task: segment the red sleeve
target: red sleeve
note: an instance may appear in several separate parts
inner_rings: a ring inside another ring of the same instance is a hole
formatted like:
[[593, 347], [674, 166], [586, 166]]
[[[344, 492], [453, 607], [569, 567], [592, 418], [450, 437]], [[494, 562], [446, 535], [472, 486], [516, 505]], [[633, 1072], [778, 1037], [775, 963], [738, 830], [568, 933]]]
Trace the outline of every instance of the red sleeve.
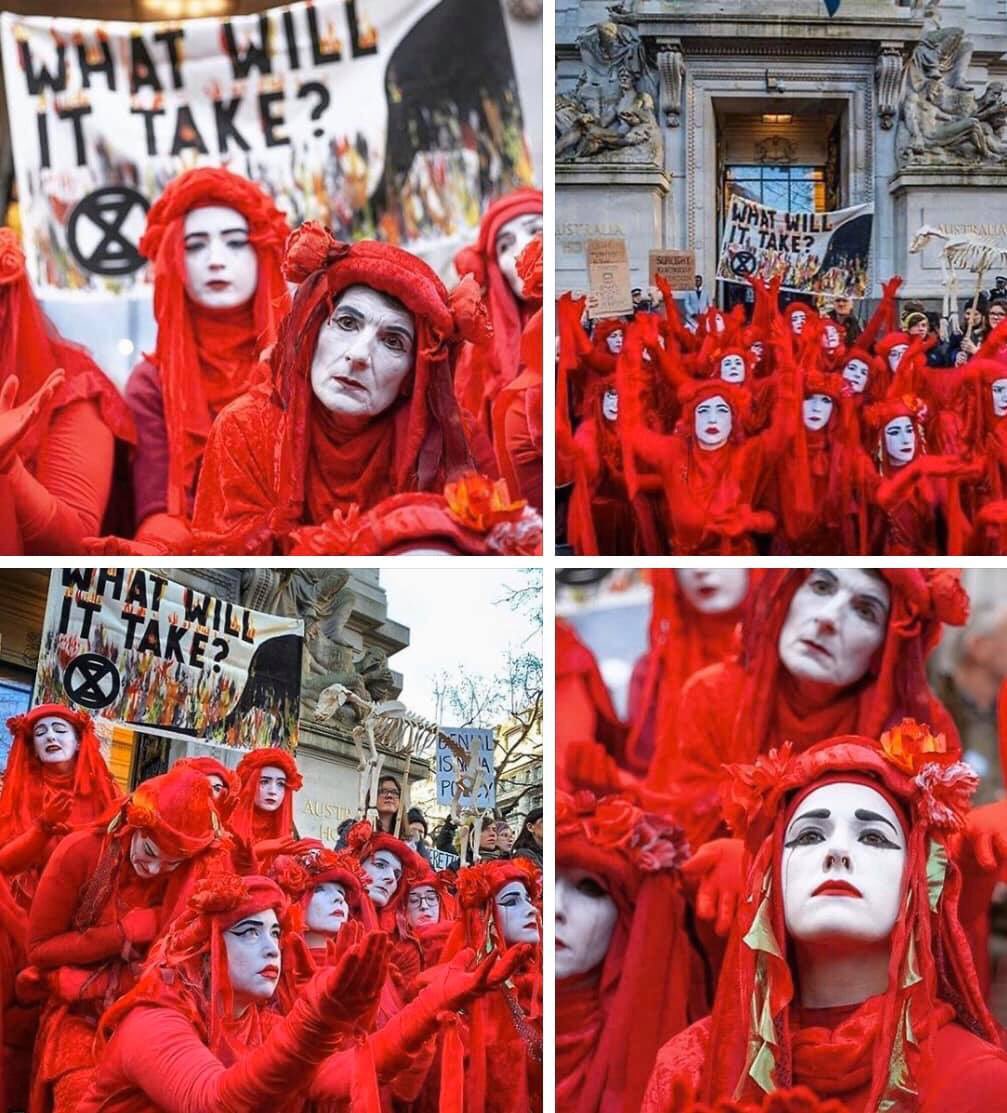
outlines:
[[543, 502], [542, 453], [531, 431], [525, 410], [528, 392], [523, 390], [507, 409], [503, 424], [505, 443], [503, 447], [511, 467], [506, 467], [507, 461], [499, 460], [502, 473], [513, 475], [519, 491], [511, 493], [527, 500], [530, 505], [541, 512]]
[[644, 1097], [641, 1113], [675, 1113], [692, 1107], [710, 1041], [711, 1019], [707, 1017], [676, 1035], [659, 1052]]
[[99, 925], [81, 931], [73, 929], [72, 925], [81, 893], [94, 872], [100, 840], [92, 831], [82, 831], [67, 836], [57, 847], [43, 871], [32, 905], [28, 926], [27, 949], [29, 962], [46, 970], [63, 965], [87, 965], [121, 954], [126, 936], [118, 923]]
[[196, 552], [239, 555], [251, 554], [268, 555], [277, 548], [273, 521], [279, 500], [273, 481], [273, 457], [282, 425], [282, 413], [261, 398], [247, 394], [223, 410], [211, 427], [198, 483], [192, 523]]
[[102, 419], [97, 405], [92, 401], [78, 401], [57, 410], [49, 422], [35, 476], [18, 459], [9, 470], [10, 490], [26, 553], [49, 554], [80, 554], [83, 550], [83, 537], [96, 535], [100, 530], [111, 487], [115, 437]]
[[14, 875], [41, 861], [50, 835], [36, 822], [19, 835], [0, 848], [0, 872], [10, 876]]
[[145, 360], [135, 368], [126, 384], [125, 397], [137, 429], [137, 443], [132, 455], [132, 473], [135, 513], [137, 522], [142, 522], [151, 515], [167, 511], [167, 495], [169, 464], [168, 441], [159, 369]]

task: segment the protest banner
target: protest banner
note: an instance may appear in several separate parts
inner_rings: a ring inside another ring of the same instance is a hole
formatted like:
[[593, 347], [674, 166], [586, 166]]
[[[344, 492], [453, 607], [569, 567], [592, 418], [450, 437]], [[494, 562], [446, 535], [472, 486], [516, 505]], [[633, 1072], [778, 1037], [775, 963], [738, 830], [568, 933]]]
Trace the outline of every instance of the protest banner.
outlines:
[[874, 206], [866, 204], [826, 213], [792, 212], [775, 209], [733, 194], [727, 208], [717, 276], [720, 281], [747, 283], [749, 278], [758, 277], [767, 282], [778, 277], [782, 280], [781, 288], [786, 291], [864, 297], [870, 292], [868, 275]]
[[459, 799], [460, 808], [482, 811], [492, 809], [496, 803], [494, 751], [495, 747], [494, 731], [486, 728], [442, 728], [442, 733], [454, 741], [471, 756], [476, 755], [475, 768], [482, 772], [482, 779], [474, 800], [470, 791], [464, 791], [464, 780], [469, 770], [462, 765], [442, 738], [438, 737], [435, 758], [435, 774], [437, 785], [437, 801], [439, 805], [450, 807], [455, 797], [455, 789], [461, 780], [463, 791]]
[[493, 198], [533, 179], [509, 45], [499, 0], [313, 0], [226, 19], [133, 23], [2, 14], [0, 34], [24, 241], [30, 276], [38, 293], [143, 294], [150, 277], [137, 248], [149, 207], [172, 178], [194, 165], [220, 165], [260, 182], [295, 227], [307, 219], [319, 220], [343, 239], [378, 237], [442, 262], [448, 245], [473, 239], [481, 213]]
[[443, 851], [435, 848], [429, 850], [429, 859], [431, 867], [436, 871], [447, 870], [456, 870], [460, 868], [461, 864], [460, 856], [447, 851]]
[[55, 568], [51, 573], [33, 702], [76, 705], [101, 718], [128, 725], [170, 728], [172, 732], [239, 747], [277, 745], [292, 748], [296, 745], [299, 714], [303, 620], [261, 613], [192, 589], [143, 569]]
[[694, 290], [695, 270], [695, 250], [677, 250], [662, 249], [649, 251], [649, 263], [650, 285], [655, 286], [658, 275], [664, 279], [672, 291], [681, 292]]
[[587, 240], [585, 248], [589, 287], [587, 302], [588, 316], [593, 319], [631, 314], [633, 310], [630, 279], [630, 271], [625, 240], [617, 237]]

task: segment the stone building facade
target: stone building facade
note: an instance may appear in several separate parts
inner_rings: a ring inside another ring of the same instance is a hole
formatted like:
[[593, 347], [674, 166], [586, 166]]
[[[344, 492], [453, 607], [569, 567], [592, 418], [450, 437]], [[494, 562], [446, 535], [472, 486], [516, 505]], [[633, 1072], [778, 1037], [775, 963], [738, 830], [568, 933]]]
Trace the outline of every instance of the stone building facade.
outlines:
[[[649, 249], [695, 249], [697, 271], [713, 291], [726, 196], [736, 190], [781, 208], [826, 211], [869, 202], [875, 206], [869, 294], [880, 297], [880, 284], [893, 273], [905, 276], [904, 297], [939, 298], [943, 292], [942, 237], [973, 237], [1007, 248], [1007, 106], [1002, 83], [1007, 72], [1007, 11], [1002, 0], [903, 0], [844, 0], [831, 19], [822, 0], [623, 0], [558, 0], [556, 19], [557, 107], [557, 290], [586, 290], [585, 240], [618, 235], [627, 241], [633, 286], [647, 287]], [[926, 224], [939, 230], [920, 252], [910, 252], [914, 233]], [[1007, 267], [994, 251], [985, 286]], [[975, 275], [959, 278], [960, 297], [972, 293]]]

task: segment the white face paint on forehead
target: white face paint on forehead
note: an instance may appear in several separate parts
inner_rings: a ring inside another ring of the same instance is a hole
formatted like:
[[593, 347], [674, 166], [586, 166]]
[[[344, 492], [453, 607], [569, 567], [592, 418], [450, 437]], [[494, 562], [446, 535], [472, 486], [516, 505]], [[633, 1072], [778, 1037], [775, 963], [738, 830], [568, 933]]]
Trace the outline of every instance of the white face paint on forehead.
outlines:
[[835, 782], [811, 791], [798, 805], [786, 831], [781, 868], [785, 921], [788, 934], [798, 941], [841, 945], [848, 942], [876, 943], [890, 938], [900, 912], [906, 857], [905, 835], [897, 815], [887, 798], [869, 785], [850, 782]]
[[861, 569], [815, 569], [795, 592], [780, 632], [778, 650], [781, 663], [794, 677], [843, 689], [856, 683], [867, 673], [874, 655], [884, 642], [890, 607], [890, 588], [881, 577]]
[[130, 861], [135, 873], [142, 878], [150, 878], [175, 870], [180, 863], [181, 859], [168, 859], [164, 857], [159, 846], [153, 837], [141, 830], [133, 832], [130, 844]]
[[349, 917], [349, 908], [344, 887], [336, 881], [328, 881], [315, 886], [305, 916], [305, 923], [310, 930], [323, 934], [337, 934]]
[[885, 448], [889, 460], [896, 466], [905, 465], [914, 459], [916, 452], [916, 432], [912, 421], [907, 415], [894, 419], [887, 423], [884, 429]]
[[852, 359], [847, 362], [842, 371], [843, 379], [851, 385], [855, 393], [862, 393], [866, 387], [868, 375], [868, 365], [860, 359]]
[[314, 395], [325, 408], [347, 428], [361, 428], [374, 418], [388, 410], [402, 393], [415, 364], [416, 327], [413, 315], [397, 301], [370, 287], [356, 285], [342, 291], [332, 313], [319, 332], [311, 369], [311, 382]]
[[586, 973], [598, 967], [605, 959], [618, 917], [618, 909], [603, 880], [598, 876], [582, 870], [570, 870], [557, 868], [555, 902], [555, 975], [558, 980]]
[[37, 720], [32, 728], [32, 737], [35, 753], [41, 763], [54, 765], [65, 763], [72, 760], [76, 755], [79, 744], [78, 734], [73, 724], [58, 716], [46, 716]]
[[714, 450], [723, 446], [730, 437], [733, 422], [730, 407], [725, 398], [720, 395], [715, 395], [701, 401], [694, 411], [694, 430], [696, 439], [702, 449]]
[[994, 416], [1001, 417], [1007, 414], [1007, 377], [996, 379], [991, 385]]
[[897, 344], [890, 349], [888, 356], [888, 363], [891, 371], [895, 372], [900, 364], [902, 357], [907, 350], [908, 345], [904, 344]]
[[273, 766], [264, 766], [260, 771], [255, 803], [258, 808], [267, 812], [276, 812], [281, 807], [287, 790], [287, 784], [286, 775], [281, 768]]
[[362, 868], [369, 878], [368, 893], [376, 907], [383, 907], [395, 896], [402, 873], [402, 862], [398, 856], [386, 850], [380, 850], [362, 862]]
[[618, 395], [616, 391], [612, 389], [606, 389], [603, 395], [602, 402], [602, 413], [606, 420], [615, 422], [618, 417]]
[[624, 335], [622, 329], [615, 329], [606, 336], [605, 341], [607, 347], [610, 353], [614, 355], [620, 354], [623, 347]]
[[185, 287], [189, 297], [199, 305], [214, 309], [227, 309], [246, 304], [255, 295], [258, 279], [258, 256], [249, 239], [247, 219], [236, 210], [225, 206], [207, 206], [191, 210], [184, 218], [183, 239], [185, 258]]
[[745, 597], [748, 586], [748, 570], [739, 568], [709, 569], [689, 569], [677, 569], [674, 574], [679, 585], [688, 602], [701, 614], [718, 614], [728, 612], [740, 606]]
[[737, 354], [731, 354], [723, 357], [720, 362], [720, 378], [727, 382], [744, 382], [746, 375], [746, 368], [744, 358]]
[[816, 393], [804, 398], [802, 408], [803, 419], [805, 427], [810, 430], [818, 430], [824, 428], [830, 420], [833, 410], [833, 399], [827, 395]]

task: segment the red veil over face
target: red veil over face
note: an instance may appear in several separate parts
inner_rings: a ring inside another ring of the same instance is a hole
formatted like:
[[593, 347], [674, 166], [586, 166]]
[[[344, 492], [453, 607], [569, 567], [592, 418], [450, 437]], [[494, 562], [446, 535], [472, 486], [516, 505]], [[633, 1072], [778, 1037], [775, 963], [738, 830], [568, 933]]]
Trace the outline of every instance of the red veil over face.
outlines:
[[[701, 1074], [700, 1097], [709, 1101], [737, 1096], [750, 1100], [793, 1082], [811, 1086], [820, 1096], [840, 1095], [869, 1084], [870, 1098], [862, 1108], [908, 1108], [907, 1095], [927, 1093], [926, 1075], [935, 1069], [933, 1046], [937, 1031], [950, 1020], [996, 1044], [996, 1027], [981, 996], [968, 945], [957, 916], [962, 879], [948, 842], [962, 827], [976, 777], [928, 728], [908, 720], [882, 735], [879, 742], [863, 736], [842, 736], [823, 741], [797, 756], [789, 746], [759, 758], [755, 765], [735, 767], [725, 796], [729, 821], [745, 838], [749, 857], [748, 892], [730, 941], [710, 1024], [708, 1050]], [[827, 780], [867, 782], [892, 801], [905, 820], [907, 844], [903, 905], [891, 939], [888, 986], [883, 996], [868, 999], [836, 1030], [800, 1024], [791, 1008], [795, 1001], [795, 972], [788, 960], [783, 908], [781, 869], [788, 799]], [[665, 1070], [674, 1068], [674, 1043], [661, 1058]]]
[[[242, 758], [235, 770], [242, 784], [228, 816], [227, 827], [240, 839], [247, 843], [290, 838], [293, 828], [293, 793], [302, 787], [303, 781], [293, 756], [287, 751], [273, 747], [252, 750]], [[257, 808], [255, 803], [262, 769], [271, 766], [281, 769], [286, 777], [287, 782], [282, 803], [276, 811], [270, 813]]]
[[[139, 250], [153, 263], [154, 309], [158, 325], [157, 345], [153, 358], [160, 370], [169, 450], [168, 510], [172, 513], [185, 513], [188, 490], [214, 418], [221, 408], [251, 387], [258, 351], [275, 342], [279, 322], [289, 306], [289, 295], [281, 271], [282, 250], [289, 231], [286, 219], [259, 185], [222, 168], [199, 168], [185, 172], [171, 182], [151, 208]], [[258, 257], [258, 281], [255, 295], [249, 304], [225, 310], [208, 309], [192, 302], [185, 289], [184, 221], [191, 210], [210, 206], [228, 207], [241, 213], [248, 223], [250, 241]]]
[[663, 817], [643, 812], [627, 794], [603, 797], [584, 791], [575, 794], [557, 793], [556, 871], [582, 870], [602, 880], [619, 914], [601, 970], [557, 983], [557, 1035], [556, 1098], [560, 1113], [598, 1113], [602, 1111], [639, 1109], [656, 1054], [662, 1044], [687, 1025], [691, 947], [685, 928], [685, 908], [676, 871], [689, 854], [682, 831]]
[[[28, 713], [9, 719], [7, 725], [13, 736], [4, 779], [4, 789], [0, 797], [0, 845], [4, 845], [36, 823], [55, 793], [72, 794], [73, 803], [68, 822], [71, 826], [82, 826], [97, 820], [121, 794], [103, 760], [91, 717], [87, 713], [59, 704], [43, 704], [31, 709]], [[70, 770], [57, 769], [39, 761], [33, 741], [33, 729], [38, 720], [56, 715], [74, 726], [80, 743]], [[30, 891], [23, 895], [30, 899]]]
[[53, 371], [62, 367], [66, 373], [65, 380], [44, 412], [28, 431], [18, 446], [19, 455], [29, 466], [43, 446], [48, 416], [57, 410], [78, 401], [92, 401], [98, 408], [103, 421], [118, 439], [131, 443], [136, 439], [133, 422], [125, 403], [113, 384], [84, 349], [62, 338], [44, 315], [35, 298], [25, 268], [25, 260], [15, 233], [10, 228], [0, 228], [0, 338], [0, 385], [14, 374], [19, 382], [16, 404], [23, 403], [38, 391]]

